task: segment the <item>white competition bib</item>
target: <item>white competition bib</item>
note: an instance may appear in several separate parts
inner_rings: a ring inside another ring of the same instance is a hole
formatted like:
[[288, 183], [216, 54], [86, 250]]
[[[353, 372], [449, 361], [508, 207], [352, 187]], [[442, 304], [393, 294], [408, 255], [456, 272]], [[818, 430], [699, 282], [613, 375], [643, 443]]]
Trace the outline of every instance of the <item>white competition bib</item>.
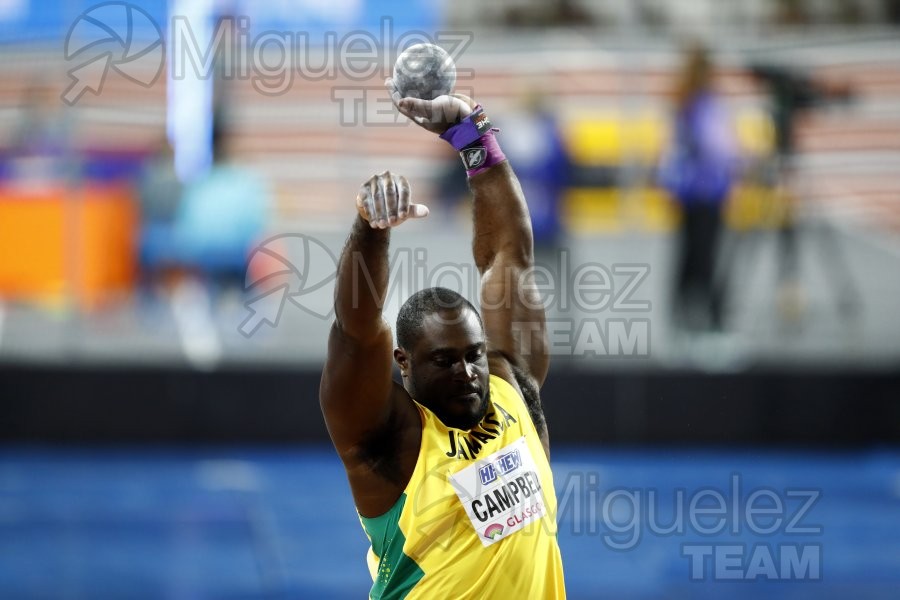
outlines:
[[509, 445], [450, 476], [450, 483], [454, 488], [484, 546], [489, 546], [524, 528], [528, 524], [541, 518], [547, 512], [537, 468], [525, 439], [521, 437]]

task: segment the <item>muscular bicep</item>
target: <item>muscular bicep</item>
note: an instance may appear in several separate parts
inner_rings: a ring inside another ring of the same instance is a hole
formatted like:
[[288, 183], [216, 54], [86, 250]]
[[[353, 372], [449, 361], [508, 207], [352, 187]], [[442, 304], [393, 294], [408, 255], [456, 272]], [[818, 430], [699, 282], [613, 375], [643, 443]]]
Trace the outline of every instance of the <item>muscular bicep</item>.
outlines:
[[483, 273], [481, 288], [481, 308], [489, 351], [501, 354], [514, 366], [523, 370], [534, 379], [539, 387], [543, 384], [549, 365], [545, 310], [542, 299], [535, 284], [533, 269], [524, 267], [513, 260], [506, 260], [502, 252], [487, 271]]
[[548, 367], [545, 314], [539, 293], [534, 284], [533, 259], [533, 240], [530, 218], [522, 189], [509, 163], [503, 162], [470, 179], [474, 200], [473, 256], [481, 276], [482, 315], [488, 339], [489, 350], [501, 353], [511, 363], [526, 370], [540, 386], [545, 379]]
[[320, 384], [320, 404], [330, 436], [340, 453], [348, 451], [365, 440], [368, 435], [382, 427], [391, 417], [394, 382], [392, 380], [392, 338], [389, 326], [382, 319], [376, 334], [365, 340], [360, 340], [347, 335], [337, 323], [333, 326], [329, 337], [327, 357]]

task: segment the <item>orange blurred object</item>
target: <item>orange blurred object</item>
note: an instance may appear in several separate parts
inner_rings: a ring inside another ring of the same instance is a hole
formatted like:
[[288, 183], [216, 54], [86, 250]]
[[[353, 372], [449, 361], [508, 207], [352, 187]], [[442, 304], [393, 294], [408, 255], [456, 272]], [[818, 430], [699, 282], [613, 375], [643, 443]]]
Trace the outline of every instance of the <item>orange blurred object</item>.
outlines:
[[72, 302], [86, 309], [94, 308], [111, 298], [132, 291], [136, 276], [136, 239], [138, 223], [138, 213], [131, 189], [122, 185], [103, 185], [91, 184], [72, 191], [62, 187], [32, 189], [0, 186], [0, 296], [15, 300], [34, 301], [55, 304]]

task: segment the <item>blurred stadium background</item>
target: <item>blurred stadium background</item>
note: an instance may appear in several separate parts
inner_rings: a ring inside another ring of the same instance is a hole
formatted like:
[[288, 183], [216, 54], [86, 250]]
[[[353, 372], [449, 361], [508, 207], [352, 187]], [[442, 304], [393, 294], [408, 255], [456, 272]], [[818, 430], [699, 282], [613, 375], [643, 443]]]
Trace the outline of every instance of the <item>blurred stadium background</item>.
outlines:
[[[364, 538], [318, 411], [317, 388], [328, 326], [329, 273], [351, 222], [356, 189], [370, 174], [388, 169], [408, 176], [418, 201], [431, 205], [433, 216], [397, 231], [393, 240], [427, 276], [405, 280], [389, 299], [388, 316], [430, 274], [474, 298], [477, 291], [467, 270], [470, 229], [464, 183], [455, 155], [415, 127], [395, 122], [381, 82], [411, 31], [458, 46], [459, 87], [489, 109], [514, 165], [542, 160], [549, 116], [563, 161], [545, 180], [557, 185], [559, 232], [540, 249], [552, 282], [566, 281], [566, 266], [599, 264], [614, 274], [611, 286], [647, 308], [590, 310], [557, 301], [549, 313], [559, 328], [557, 351], [543, 396], [554, 439], [558, 492], [590, 475], [600, 494], [641, 489], [671, 500], [675, 490], [726, 489], [738, 473], [745, 490], [817, 489], [822, 495], [808, 517], [824, 530], [813, 536], [699, 535], [708, 544], [819, 544], [821, 576], [724, 582], [713, 564], [694, 582], [682, 545], [698, 537], [646, 535], [634, 549], [616, 551], [603, 541], [603, 522], [589, 535], [577, 524], [604, 516], [575, 509], [560, 515], [560, 536], [571, 597], [897, 598], [900, 591], [900, 179], [900, 3], [895, 0], [581, 0], [427, 1], [283, 0], [263, 3], [192, 0], [94, 3], [86, 0], [0, 1], [0, 520], [0, 596], [12, 598], [354, 598], [368, 590]], [[671, 95], [685, 40], [700, 39], [709, 47], [740, 150], [740, 179], [727, 203], [718, 275], [728, 281], [724, 327], [680, 330], [670, 317], [679, 206], [656, 184], [656, 168], [671, 139]], [[849, 90], [847, 99], [819, 102], [796, 118], [795, 169], [784, 191], [775, 173], [777, 130], [768, 86], [751, 72], [762, 65]], [[788, 213], [796, 226], [796, 276], [786, 283], [781, 233]], [[294, 69], [284, 66], [277, 32], [293, 32]], [[578, 336], [587, 322], [605, 334], [604, 352]], [[184, 57], [208, 65], [206, 78], [171, 68]], [[374, 62], [360, 59], [369, 38], [379, 44]], [[223, 30], [217, 58], [204, 55]], [[610, 323], [626, 324], [618, 346]]]

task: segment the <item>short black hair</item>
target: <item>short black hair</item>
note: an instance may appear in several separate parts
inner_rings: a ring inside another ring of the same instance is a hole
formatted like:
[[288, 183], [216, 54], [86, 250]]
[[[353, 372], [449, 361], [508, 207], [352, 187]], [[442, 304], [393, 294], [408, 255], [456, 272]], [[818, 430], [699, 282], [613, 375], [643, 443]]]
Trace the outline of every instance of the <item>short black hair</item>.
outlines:
[[475, 307], [459, 293], [443, 287], [431, 287], [419, 291], [410, 296], [402, 306], [397, 317], [396, 326], [397, 343], [399, 347], [409, 350], [414, 346], [418, 338], [425, 316], [446, 310], [460, 310], [466, 308], [470, 309], [476, 316], [483, 327], [480, 315]]

